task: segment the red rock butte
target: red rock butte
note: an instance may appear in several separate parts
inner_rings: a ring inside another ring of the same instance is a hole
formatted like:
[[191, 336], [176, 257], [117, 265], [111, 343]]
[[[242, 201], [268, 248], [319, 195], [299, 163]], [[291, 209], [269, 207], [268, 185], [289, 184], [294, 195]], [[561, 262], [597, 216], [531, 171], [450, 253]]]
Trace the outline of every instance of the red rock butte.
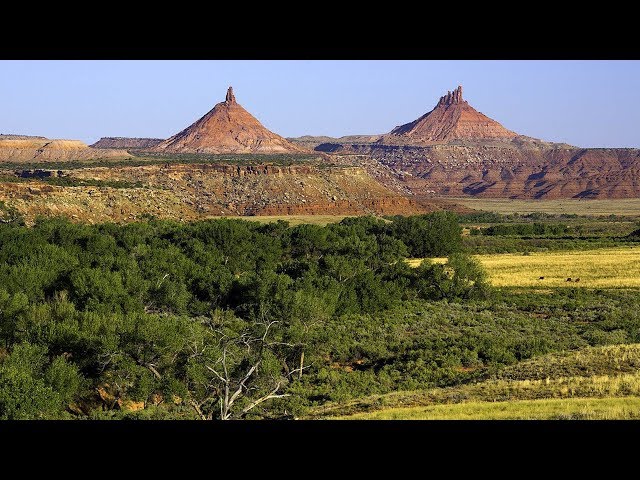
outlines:
[[232, 153], [305, 153], [307, 150], [292, 143], [267, 129], [252, 115], [236, 102], [232, 87], [228, 88], [225, 101], [215, 105], [213, 109], [190, 126], [168, 139], [153, 147], [151, 151], [173, 153], [207, 153], [211, 154]]
[[462, 98], [462, 87], [458, 85], [457, 89], [442, 96], [433, 110], [414, 121], [394, 128], [391, 132], [383, 137], [382, 142], [390, 141], [395, 144], [399, 139], [410, 143], [445, 142], [458, 139], [477, 139], [513, 138], [519, 135], [507, 129], [497, 122], [474, 109]]

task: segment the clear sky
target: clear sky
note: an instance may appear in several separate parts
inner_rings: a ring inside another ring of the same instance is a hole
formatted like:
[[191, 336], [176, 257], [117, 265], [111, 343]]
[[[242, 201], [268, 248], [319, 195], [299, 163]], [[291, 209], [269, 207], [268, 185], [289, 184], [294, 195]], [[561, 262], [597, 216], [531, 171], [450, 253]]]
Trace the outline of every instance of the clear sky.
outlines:
[[518, 133], [551, 141], [564, 142], [579, 146], [640, 147], [640, 61], [225, 61], [132, 61], [0, 61], [0, 132], [78, 139], [91, 143], [103, 136], [155, 137], [166, 138], [183, 129], [224, 99], [226, 88], [232, 84], [238, 101], [268, 128], [283, 136], [318, 135], [334, 136], [384, 133], [431, 110], [441, 95], [461, 84], [467, 101], [477, 109]]

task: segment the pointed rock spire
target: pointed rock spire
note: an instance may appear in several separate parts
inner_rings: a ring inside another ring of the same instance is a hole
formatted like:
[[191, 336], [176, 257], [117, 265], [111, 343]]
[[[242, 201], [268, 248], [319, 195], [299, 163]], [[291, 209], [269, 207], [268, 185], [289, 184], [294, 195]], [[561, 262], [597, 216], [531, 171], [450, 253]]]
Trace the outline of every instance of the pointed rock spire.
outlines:
[[462, 86], [458, 86], [453, 92], [449, 91], [448, 90], [447, 94], [441, 97], [438, 103], [438, 106], [448, 106], [454, 104], [461, 103], [464, 101], [462, 97]]
[[227, 91], [225, 101], [228, 105], [237, 103], [233, 92], [233, 88], [230, 86]]

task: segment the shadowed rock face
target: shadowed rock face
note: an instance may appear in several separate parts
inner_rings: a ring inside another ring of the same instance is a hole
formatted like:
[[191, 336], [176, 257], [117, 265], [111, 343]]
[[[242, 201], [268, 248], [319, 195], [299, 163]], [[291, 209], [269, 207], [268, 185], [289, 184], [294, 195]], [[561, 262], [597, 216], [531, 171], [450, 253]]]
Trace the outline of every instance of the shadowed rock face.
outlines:
[[151, 149], [156, 152], [175, 153], [206, 153], [210, 154], [227, 153], [303, 153], [307, 150], [268, 130], [236, 101], [232, 88], [229, 87], [224, 102], [219, 103], [205, 115], [187, 128]]

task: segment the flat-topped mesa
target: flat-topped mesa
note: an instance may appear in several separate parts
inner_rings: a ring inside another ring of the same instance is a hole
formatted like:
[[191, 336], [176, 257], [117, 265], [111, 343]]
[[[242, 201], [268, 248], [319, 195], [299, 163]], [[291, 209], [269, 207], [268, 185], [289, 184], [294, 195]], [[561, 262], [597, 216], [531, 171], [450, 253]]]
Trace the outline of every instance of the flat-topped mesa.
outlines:
[[462, 102], [466, 103], [462, 97], [462, 86], [458, 86], [453, 92], [449, 91], [448, 90], [447, 95], [442, 96], [439, 100], [437, 106], [448, 106], [453, 104], [462, 103]]
[[233, 88], [230, 86], [227, 91], [226, 95], [225, 102], [227, 105], [236, 104], [236, 100], [233, 92]]

